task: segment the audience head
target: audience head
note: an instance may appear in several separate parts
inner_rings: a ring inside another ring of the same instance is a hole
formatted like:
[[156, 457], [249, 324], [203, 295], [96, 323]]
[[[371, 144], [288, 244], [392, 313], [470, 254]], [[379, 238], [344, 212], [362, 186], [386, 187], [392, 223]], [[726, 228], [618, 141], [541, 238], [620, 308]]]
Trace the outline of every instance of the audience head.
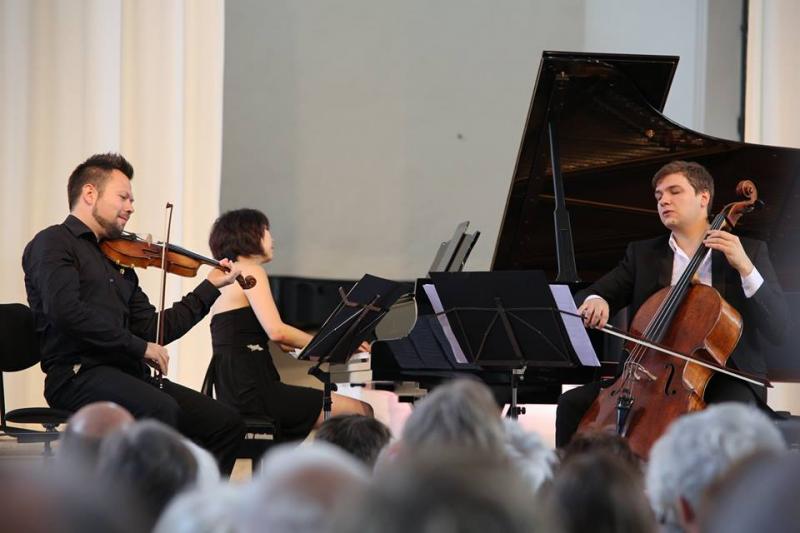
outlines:
[[262, 461], [258, 473], [249, 488], [244, 501], [245, 511], [242, 517], [245, 530], [290, 531], [294, 533], [316, 532], [325, 530], [334, 510], [355, 493], [363, 489], [369, 481], [369, 471], [361, 461], [335, 446], [322, 442], [316, 442], [307, 446], [283, 445], [269, 451]]
[[47, 470], [46, 478], [38, 464], [35, 472], [19, 467], [12, 471], [4, 464], [0, 468], [0, 483], [3, 493], [0, 503], [0, 531], [35, 533], [83, 533], [87, 531], [101, 531], [111, 533], [139, 533], [146, 530], [136, 498], [126, 494], [116, 485], [91, 478], [88, 473], [75, 470], [68, 471], [60, 469]]
[[530, 487], [509, 463], [493, 455], [475, 450], [435, 450], [429, 449], [411, 456], [405, 456], [375, 476], [370, 487], [337, 511], [333, 529], [336, 533], [405, 533], [411, 531], [421, 533], [457, 532], [462, 533], [506, 533], [550, 531], [536, 509], [534, 494]]
[[646, 474], [646, 485], [648, 494], [657, 517], [667, 530], [680, 531], [694, 527], [699, 506], [704, 490], [740, 459], [757, 452], [785, 451], [785, 443], [779, 431], [765, 414], [753, 407], [744, 404], [726, 403], [713, 405], [702, 411], [684, 416], [675, 421], [652, 448]]
[[645, 494], [641, 473], [624, 460], [607, 452], [583, 452], [570, 458], [557, 472], [546, 493], [549, 507], [561, 524], [566, 533], [581, 533], [589, 531], [597, 533], [656, 533], [656, 523]]
[[526, 431], [520, 424], [513, 420], [504, 419], [506, 442], [506, 451], [512, 464], [535, 493], [542, 485], [552, 477], [554, 467], [557, 463], [557, 457], [554, 451], [547, 446], [538, 434]]
[[197, 477], [197, 463], [181, 436], [171, 428], [154, 420], [143, 420], [128, 426], [106, 438], [101, 445], [97, 466], [97, 474], [101, 480], [111, 480], [127, 487], [139, 497], [145, 509], [147, 517], [154, 523], [162, 511], [174, 496], [181, 491], [195, 484]]
[[797, 495], [800, 491], [800, 455], [788, 454], [762, 454], [743, 461], [729, 473], [714, 491], [713, 496], [709, 495], [701, 517], [702, 531], [709, 533], [749, 533], [755, 531], [767, 531], [771, 533], [788, 533], [797, 531], [800, 520], [800, 508], [797, 504]]
[[135, 419], [126, 409], [112, 402], [97, 402], [86, 405], [73, 414], [68, 421], [68, 424], [59, 441], [58, 454], [59, 460], [74, 467], [78, 463], [84, 468], [93, 469], [96, 462], [102, 440], [107, 436], [117, 430], [133, 423]]
[[380, 452], [389, 442], [391, 438], [391, 433], [388, 427], [374, 418], [361, 415], [346, 415], [329, 418], [317, 429], [315, 439], [335, 445], [359, 459], [372, 468]]
[[641, 474], [643, 463], [641, 459], [630, 447], [628, 441], [624, 438], [614, 433], [602, 431], [577, 434], [571, 439], [568, 445], [561, 450], [561, 459], [564, 463], [570, 460], [574, 457], [583, 455], [589, 453], [596, 453], [603, 452], [617, 457], [628, 464]]
[[245, 530], [240, 527], [241, 500], [244, 490], [242, 486], [233, 485], [229, 483], [218, 483], [182, 493], [175, 497], [164, 511], [152, 533], [232, 533]]
[[210, 452], [188, 439], [184, 438], [183, 442], [194, 458], [197, 464], [197, 472], [195, 485], [199, 488], [216, 485], [220, 482], [221, 476], [218, 463]]
[[505, 447], [505, 433], [500, 414], [500, 409], [488, 388], [478, 380], [458, 379], [437, 387], [432, 393], [419, 402], [405, 424], [402, 437], [406, 449], [418, 449], [428, 447], [455, 446], [501, 454]]

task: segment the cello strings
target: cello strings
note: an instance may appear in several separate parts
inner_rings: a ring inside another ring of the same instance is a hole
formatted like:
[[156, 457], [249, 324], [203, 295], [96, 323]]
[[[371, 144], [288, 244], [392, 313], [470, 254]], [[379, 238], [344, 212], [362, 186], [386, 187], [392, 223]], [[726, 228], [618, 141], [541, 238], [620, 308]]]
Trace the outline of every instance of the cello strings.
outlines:
[[[654, 330], [651, 334], [655, 334], [657, 338], [664, 333], [669, 324], [669, 312], [674, 311], [683, 299], [687, 290], [691, 284], [692, 279], [707, 254], [710, 253], [710, 249], [702, 244], [695, 253], [672, 291], [669, 306], [670, 307], [655, 325]], [[724, 222], [725, 217], [720, 214], [714, 219], [710, 229], [715, 230], [720, 228]], [[656, 338], [650, 340], [660, 340]]]
[[[705, 257], [711, 251], [705, 246], [701, 245], [692, 258], [676, 284], [671, 288], [666, 297], [658, 307], [653, 317], [646, 327], [642, 336], [646, 339], [659, 341], [658, 337], [662, 336], [669, 324], [671, 318], [680, 303], [683, 299], [694, 275]], [[630, 355], [625, 364], [626, 369], [630, 364], [631, 368], [639, 363], [648, 349], [640, 345], [636, 345], [631, 351]], [[710, 229], [715, 230], [721, 228], [726, 219], [724, 208], [713, 220]]]

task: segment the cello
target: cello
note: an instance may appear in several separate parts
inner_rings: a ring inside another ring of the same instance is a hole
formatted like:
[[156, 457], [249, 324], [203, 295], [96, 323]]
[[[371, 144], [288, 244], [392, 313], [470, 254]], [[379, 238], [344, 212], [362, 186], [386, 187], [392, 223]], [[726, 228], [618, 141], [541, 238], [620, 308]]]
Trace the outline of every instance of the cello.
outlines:
[[[602, 389], [578, 425], [578, 434], [593, 431], [613, 431], [626, 438], [634, 452], [646, 459], [653, 444], [666, 430], [669, 424], [681, 415], [705, 408], [704, 395], [707, 385], [717, 370], [740, 378], [739, 373], [728, 371], [724, 368], [742, 333], [742, 317], [713, 287], [693, 283], [693, 278], [704, 258], [711, 250], [701, 243], [675, 285], [661, 289], [649, 297], [637, 311], [632, 321], [625, 349], [629, 354], [621, 373], [611, 385]], [[726, 205], [711, 223], [710, 230], [732, 229], [742, 215], [762, 206], [755, 185], [748, 179], [737, 184], [737, 193], [743, 200]], [[612, 334], [614, 328], [606, 327], [602, 329]], [[665, 350], [675, 355], [664, 355]]]

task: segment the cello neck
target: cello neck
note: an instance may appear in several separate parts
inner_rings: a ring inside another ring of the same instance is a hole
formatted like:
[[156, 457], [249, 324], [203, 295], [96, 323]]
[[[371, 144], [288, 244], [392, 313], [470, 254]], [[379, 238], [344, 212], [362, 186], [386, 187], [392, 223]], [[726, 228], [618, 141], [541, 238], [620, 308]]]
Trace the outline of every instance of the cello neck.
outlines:
[[[701, 243], [695, 251], [686, 268], [677, 281], [671, 288], [663, 303], [643, 334], [647, 339], [658, 342], [662, 339], [674, 315], [687, 293], [693, 279], [705, 257], [711, 250]], [[723, 210], [716, 215], [710, 226], [710, 230], [719, 230], [725, 225], [727, 213]]]

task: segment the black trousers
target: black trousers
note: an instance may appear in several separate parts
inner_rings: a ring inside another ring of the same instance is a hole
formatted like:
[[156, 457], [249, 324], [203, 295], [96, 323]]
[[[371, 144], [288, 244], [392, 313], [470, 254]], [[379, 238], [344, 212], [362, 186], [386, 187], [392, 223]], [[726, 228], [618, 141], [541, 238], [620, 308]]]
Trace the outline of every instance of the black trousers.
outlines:
[[[561, 395], [558, 400], [556, 416], [556, 447], [566, 446], [576, 432], [583, 416], [597, 397], [601, 389], [611, 385], [614, 380], [607, 380], [600, 382], [593, 382], [568, 391]], [[760, 396], [746, 383], [731, 377], [718, 373], [709, 381], [704, 398], [708, 404], [732, 401], [753, 404], [766, 409], [765, 396]]]
[[238, 449], [244, 437], [245, 425], [240, 415], [232, 408], [196, 391], [165, 379], [162, 390], [152, 381], [128, 374], [117, 368], [109, 366], [96, 366], [86, 370], [82, 369], [46, 398], [52, 407], [75, 411], [90, 403], [101, 401], [111, 401], [129, 410], [135, 418], [153, 418], [167, 424], [209, 451], [217, 458], [221, 472], [227, 476], [232, 471]]

